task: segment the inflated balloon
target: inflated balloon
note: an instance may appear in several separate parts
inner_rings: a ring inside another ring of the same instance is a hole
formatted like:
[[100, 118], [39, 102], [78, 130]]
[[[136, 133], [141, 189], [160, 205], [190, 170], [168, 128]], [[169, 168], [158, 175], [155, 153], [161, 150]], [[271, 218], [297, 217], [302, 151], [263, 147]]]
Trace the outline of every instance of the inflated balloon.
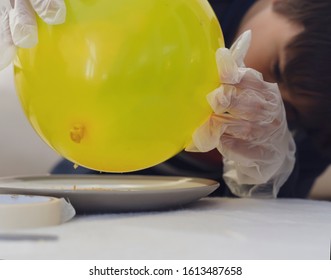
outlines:
[[63, 25], [50, 26], [38, 20], [39, 42], [35, 48], [19, 50], [15, 68], [15, 80], [19, 96], [26, 115], [34, 128], [44, 141], [61, 155], [79, 165], [101, 171], [124, 172], [142, 169], [155, 165], [166, 160], [181, 151], [190, 142], [193, 131], [206, 120], [211, 111], [205, 96], [220, 85], [215, 56], [216, 50], [224, 45], [220, 26], [207, 0], [67, 0], [67, 21]]

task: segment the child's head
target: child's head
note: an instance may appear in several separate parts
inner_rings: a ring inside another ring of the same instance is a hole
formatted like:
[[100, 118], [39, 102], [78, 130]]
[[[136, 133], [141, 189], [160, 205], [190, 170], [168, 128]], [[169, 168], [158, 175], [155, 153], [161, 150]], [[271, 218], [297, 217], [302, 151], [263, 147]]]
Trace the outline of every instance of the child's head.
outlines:
[[331, 155], [331, 18], [331, 0], [259, 0], [246, 15], [239, 28], [238, 34], [248, 29], [252, 29], [252, 43], [245, 60], [246, 66], [254, 68], [262, 73], [266, 81], [277, 82], [280, 88], [290, 126], [303, 130], [311, 136], [323, 150], [325, 154]]
[[294, 123], [299, 127], [303, 128], [310, 136], [317, 141], [318, 146], [323, 149], [323, 152], [331, 155], [331, 21], [330, 17], [331, 11], [331, 0], [275, 0], [273, 7], [275, 12], [285, 16], [290, 21], [303, 26], [303, 30], [288, 43], [285, 49], [285, 62], [279, 83], [281, 89], [285, 90], [288, 99], [291, 103], [287, 109], [292, 115]]

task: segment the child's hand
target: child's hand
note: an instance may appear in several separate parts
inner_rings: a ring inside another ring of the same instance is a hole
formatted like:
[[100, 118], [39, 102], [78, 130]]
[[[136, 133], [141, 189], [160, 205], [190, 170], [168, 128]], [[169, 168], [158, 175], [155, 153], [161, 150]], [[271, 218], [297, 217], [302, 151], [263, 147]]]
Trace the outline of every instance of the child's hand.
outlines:
[[[38, 40], [37, 27], [35, 12], [39, 15], [42, 20], [49, 24], [59, 24], [64, 22], [66, 14], [66, 8], [63, 0], [1, 0], [0, 9], [0, 70], [4, 68], [11, 63], [15, 55], [16, 47], [29, 48], [35, 46]], [[12, 9], [11, 1], [14, 4]]]
[[205, 152], [217, 148], [223, 156], [224, 166], [224, 178], [234, 194], [242, 196], [276, 197], [280, 188], [291, 173], [294, 165], [295, 144], [287, 126], [285, 110], [277, 84], [268, 83], [264, 81], [260, 73], [244, 66], [243, 60], [248, 48], [250, 40], [250, 33], [244, 33], [230, 49], [218, 49], [217, 57], [222, 85], [207, 96], [208, 100], [214, 112], [208, 121], [197, 130], [193, 136], [193, 144], [186, 150]]

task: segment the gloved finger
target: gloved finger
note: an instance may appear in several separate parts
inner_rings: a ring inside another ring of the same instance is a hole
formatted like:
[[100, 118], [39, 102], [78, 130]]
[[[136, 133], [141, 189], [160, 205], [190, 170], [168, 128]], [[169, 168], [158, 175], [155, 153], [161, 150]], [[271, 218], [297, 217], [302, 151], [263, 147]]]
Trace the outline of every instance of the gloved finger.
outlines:
[[232, 56], [236, 63], [239, 67], [244, 67], [244, 59], [248, 51], [251, 41], [251, 39], [252, 35], [251, 30], [247, 30], [239, 36], [237, 40], [233, 43], [230, 49]]
[[257, 142], [255, 143], [241, 139], [235, 138], [230, 135], [224, 134], [221, 136], [221, 140], [217, 148], [223, 156], [238, 163], [239, 165], [246, 166], [250, 166], [254, 163], [259, 162], [259, 166], [270, 164], [270, 161], [279, 158], [278, 153], [279, 149], [269, 142], [265, 142], [263, 145]]
[[281, 97], [279, 89], [277, 84], [275, 83], [270, 83], [263, 80], [263, 77], [261, 73], [251, 68], [245, 68], [241, 71], [244, 71], [240, 81], [236, 86], [242, 88], [248, 88], [252, 90], [255, 90], [257, 94], [258, 94], [262, 97], [267, 100], [277, 100], [277, 101], [281, 100]]
[[192, 142], [185, 149], [186, 151], [197, 152], [197, 151], [202, 152], [207, 152], [212, 150], [218, 146], [219, 141], [220, 137], [223, 132], [222, 123], [218, 115], [212, 114], [208, 120], [202, 125], [196, 129], [192, 136]]
[[262, 144], [269, 141], [268, 139], [274, 135], [282, 132], [279, 131], [282, 127], [277, 119], [272, 123], [265, 123], [255, 122], [239, 119], [229, 114], [220, 114], [222, 115], [212, 114], [208, 120], [195, 131], [192, 137], [192, 143], [186, 147], [186, 151], [195, 151], [206, 152], [215, 148], [219, 145], [220, 141], [224, 135], [232, 139], [235, 143], [241, 140], [251, 143]]
[[270, 142], [265, 145], [254, 145], [246, 141], [241, 140], [235, 141], [229, 137], [223, 134], [221, 143], [218, 148], [219, 151], [226, 159], [234, 162], [236, 166], [238, 176], [241, 177], [240, 181], [246, 184], [263, 184], [277, 171], [283, 162], [284, 154], [282, 148], [272, 144]]
[[15, 1], [14, 8], [10, 11], [9, 16], [9, 23], [11, 31], [13, 41], [15, 45], [24, 48], [29, 48], [35, 46], [38, 41], [37, 25], [34, 12], [29, 2], [25, 1]]
[[277, 100], [273, 99], [267, 101], [262, 94], [253, 89], [237, 87], [229, 85], [222, 85], [221, 87], [215, 90], [208, 95], [207, 98], [208, 101], [215, 113], [220, 114], [227, 112], [236, 117], [242, 119], [246, 120], [255, 121], [272, 122], [278, 115], [281, 106], [279, 105]]
[[221, 82], [228, 84], [235, 84], [239, 83], [242, 73], [241, 73], [243, 69], [239, 69], [245, 66], [244, 63], [244, 59], [249, 47], [251, 39], [251, 31], [246, 31], [240, 36], [232, 46], [231, 49], [221, 48], [216, 51], [216, 60]]
[[[248, 69], [245, 75], [237, 86], [240, 90], [236, 97], [239, 101], [244, 95], [252, 96], [252, 104], [254, 104], [254, 100], [257, 107], [251, 105], [247, 110], [251, 109], [255, 110], [262, 109], [260, 110], [268, 115], [260, 115], [266, 118], [263, 119], [264, 122], [272, 122], [276, 117], [280, 121], [282, 121], [285, 115], [281, 113], [284, 111], [284, 105], [278, 85], [274, 83], [265, 82], [262, 78], [260, 79], [256, 79], [256, 74], [261, 74], [253, 69]], [[259, 110], [255, 112], [259, 115]]]
[[219, 48], [216, 52], [216, 58], [218, 70], [220, 77], [220, 79], [222, 83], [231, 84], [235, 84], [239, 83], [240, 79], [240, 74], [238, 70], [238, 66], [233, 58], [230, 50], [226, 48]]
[[261, 144], [268, 141], [269, 137], [275, 134], [280, 127], [278, 120], [273, 123], [267, 123], [253, 122], [245, 120], [235, 118], [229, 114], [224, 114], [219, 117], [219, 121], [222, 126], [222, 133], [230, 136], [236, 139], [240, 139], [254, 143], [253, 142]]
[[65, 21], [66, 13], [66, 7], [64, 1], [65, 0], [30, 0], [31, 4], [33, 8], [40, 17], [42, 19], [47, 23], [50, 24], [60, 24], [64, 22]]
[[4, 69], [6, 67], [11, 63], [14, 58], [16, 50], [16, 48], [12, 40], [9, 23], [9, 10], [11, 9], [10, 5], [4, 5], [0, 7], [0, 70]]

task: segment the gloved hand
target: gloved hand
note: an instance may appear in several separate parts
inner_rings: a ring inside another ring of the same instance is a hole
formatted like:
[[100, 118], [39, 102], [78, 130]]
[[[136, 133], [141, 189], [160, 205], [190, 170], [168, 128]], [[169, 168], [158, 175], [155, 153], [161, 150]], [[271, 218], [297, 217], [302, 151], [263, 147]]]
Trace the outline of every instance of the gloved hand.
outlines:
[[64, 22], [66, 14], [66, 9], [64, 0], [1, 0], [0, 7], [0, 70], [4, 68], [10, 64], [15, 56], [16, 46], [24, 48], [29, 48], [34, 46], [38, 42], [37, 27], [35, 13], [48, 24], [59, 24]]
[[293, 170], [295, 159], [295, 144], [287, 125], [285, 110], [277, 84], [264, 82], [261, 74], [250, 68], [246, 68], [243, 61], [250, 43], [251, 34], [248, 30], [236, 41], [230, 49], [222, 48], [218, 50], [216, 56], [222, 85], [207, 96], [208, 101], [214, 111], [209, 120], [196, 130], [193, 136], [193, 143], [185, 149], [189, 151], [204, 152], [217, 148], [223, 157], [224, 168], [223, 175], [225, 181], [234, 194], [243, 197], [276, 197], [279, 190]]

